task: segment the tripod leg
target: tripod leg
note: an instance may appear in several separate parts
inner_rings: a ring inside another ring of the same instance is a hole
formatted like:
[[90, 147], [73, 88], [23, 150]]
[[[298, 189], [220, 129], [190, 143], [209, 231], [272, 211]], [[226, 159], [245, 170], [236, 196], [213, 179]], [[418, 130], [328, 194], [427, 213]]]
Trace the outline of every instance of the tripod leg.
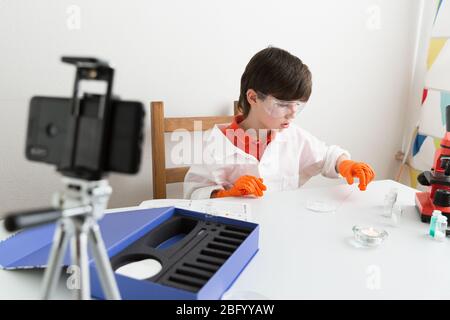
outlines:
[[71, 246], [72, 264], [80, 268], [80, 288], [75, 290], [74, 289], [75, 299], [80, 300], [90, 300], [91, 297], [90, 292], [90, 283], [88, 263], [88, 230], [86, 230], [86, 223], [84, 219], [73, 219], [75, 227], [75, 231], [72, 239]]
[[90, 232], [91, 247], [93, 256], [97, 267], [97, 271], [106, 299], [111, 300], [121, 300], [120, 294], [114, 275], [106, 250], [101, 234], [98, 224], [96, 222], [92, 222]]
[[53, 240], [53, 244], [48, 262], [48, 264], [44, 274], [43, 287], [43, 291], [42, 295], [43, 299], [48, 300], [53, 292], [61, 273], [62, 266], [61, 266], [65, 251], [67, 247], [70, 236], [71, 230], [66, 221], [60, 221], [57, 225], [54, 236]]

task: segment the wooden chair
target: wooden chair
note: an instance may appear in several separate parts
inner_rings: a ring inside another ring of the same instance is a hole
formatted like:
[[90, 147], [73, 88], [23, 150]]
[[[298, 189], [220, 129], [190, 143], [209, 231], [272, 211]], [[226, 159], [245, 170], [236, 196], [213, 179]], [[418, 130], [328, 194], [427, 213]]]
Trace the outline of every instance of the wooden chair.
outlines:
[[[167, 193], [166, 184], [171, 183], [183, 182], [189, 167], [166, 168], [165, 155], [165, 144], [164, 133], [173, 132], [178, 129], [184, 129], [191, 132], [195, 130], [194, 125], [194, 121], [202, 121], [202, 131], [210, 129], [216, 124], [232, 122], [233, 116], [190, 117], [180, 118], [164, 118], [164, 103], [161, 101], [153, 101], [151, 104], [151, 110], [152, 156], [153, 192], [153, 199], [163, 199], [167, 197]], [[238, 114], [237, 100], [234, 103], [234, 115]]]

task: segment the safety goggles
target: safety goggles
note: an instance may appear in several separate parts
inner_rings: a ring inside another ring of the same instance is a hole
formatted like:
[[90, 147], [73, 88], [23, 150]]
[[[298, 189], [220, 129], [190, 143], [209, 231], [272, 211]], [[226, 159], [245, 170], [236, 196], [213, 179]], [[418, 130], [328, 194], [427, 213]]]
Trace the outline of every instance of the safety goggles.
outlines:
[[297, 100], [293, 101], [289, 101], [279, 100], [272, 96], [257, 91], [257, 97], [264, 101], [263, 105], [266, 112], [271, 116], [276, 118], [280, 118], [285, 117], [287, 114], [292, 113], [294, 117], [302, 111], [306, 104], [306, 102]]

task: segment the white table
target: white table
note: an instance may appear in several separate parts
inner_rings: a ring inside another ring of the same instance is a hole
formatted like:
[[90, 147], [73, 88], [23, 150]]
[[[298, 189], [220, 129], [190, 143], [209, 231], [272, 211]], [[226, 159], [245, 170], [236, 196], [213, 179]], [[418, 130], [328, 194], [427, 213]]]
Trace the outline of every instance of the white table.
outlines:
[[[428, 225], [421, 222], [413, 201], [416, 190], [389, 180], [371, 182], [365, 192], [360, 192], [356, 185], [351, 186], [343, 185], [321, 188], [306, 188], [278, 193], [266, 193], [262, 199], [247, 199], [227, 198], [216, 201], [250, 202], [253, 221], [260, 223], [260, 250], [235, 282], [226, 295], [231, 298], [247, 297], [252, 298], [264, 297], [273, 299], [450, 299], [450, 240], [439, 243], [427, 237]], [[40, 283], [43, 272], [30, 270], [16, 271], [0, 271], [0, 299], [31, 299], [39, 297]], [[385, 229], [389, 234], [388, 239], [377, 248], [356, 248], [352, 242], [354, 225], [371, 226]], [[390, 226], [388, 219], [381, 215], [385, 195], [393, 186], [399, 189], [398, 202], [402, 204], [405, 211], [399, 227]], [[335, 213], [317, 213], [306, 209], [306, 203], [310, 200], [326, 200], [341, 204]], [[65, 279], [62, 278], [55, 297], [63, 299], [72, 297], [65, 287]], [[1, 228], [0, 238], [5, 238], [8, 234]]]

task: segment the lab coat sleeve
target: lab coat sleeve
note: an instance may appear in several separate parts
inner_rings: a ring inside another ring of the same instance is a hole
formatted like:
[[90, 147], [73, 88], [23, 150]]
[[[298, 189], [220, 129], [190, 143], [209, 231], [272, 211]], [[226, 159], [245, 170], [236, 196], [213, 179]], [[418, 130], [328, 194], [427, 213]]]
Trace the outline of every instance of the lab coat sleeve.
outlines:
[[350, 156], [349, 152], [336, 145], [326, 145], [325, 143], [308, 132], [302, 130], [302, 133], [305, 144], [302, 150], [300, 168], [300, 183], [303, 184], [313, 176], [320, 174], [325, 177], [332, 178], [339, 178], [340, 176], [336, 169], [336, 165], [338, 158], [342, 155], [346, 155], [350, 160]]
[[183, 187], [184, 198], [189, 199], [209, 199], [212, 191], [224, 189], [222, 185], [215, 179], [216, 174], [213, 174], [213, 171], [217, 173], [217, 169], [213, 169], [210, 165], [192, 165], [189, 170], [185, 177]]

